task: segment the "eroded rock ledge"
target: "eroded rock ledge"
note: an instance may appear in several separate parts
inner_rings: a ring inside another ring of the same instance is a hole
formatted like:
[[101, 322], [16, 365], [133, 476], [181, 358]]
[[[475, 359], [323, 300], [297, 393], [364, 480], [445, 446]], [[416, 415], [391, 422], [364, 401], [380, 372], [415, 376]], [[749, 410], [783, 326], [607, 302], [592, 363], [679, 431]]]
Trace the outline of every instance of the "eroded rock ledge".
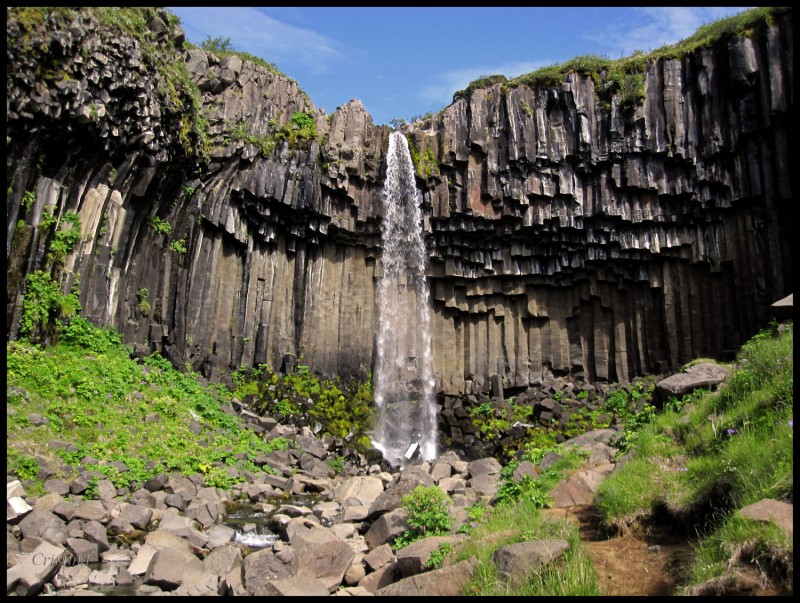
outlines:
[[[627, 381], [636, 376], [667, 372], [696, 357], [723, 357], [768, 322], [770, 304], [793, 290], [790, 234], [793, 176], [790, 153], [793, 76], [793, 16], [791, 11], [748, 37], [729, 38], [678, 59], [648, 63], [643, 103], [631, 112], [599, 103], [593, 79], [573, 72], [558, 89], [533, 90], [527, 87], [478, 89], [407, 132], [415, 147], [428, 246], [435, 371], [440, 393], [486, 392], [494, 373], [509, 387], [523, 388], [542, 378], [567, 375], [588, 381]], [[374, 357], [375, 281], [380, 275], [380, 204], [389, 126], [376, 126], [357, 99], [336, 109], [328, 119], [289, 78], [234, 56], [222, 60], [197, 48], [183, 49], [183, 34], [164, 11], [154, 11], [146, 42], [97, 24], [90, 9], [67, 21], [51, 16], [39, 27], [21, 24], [10, 11], [7, 28], [8, 337], [18, 335], [23, 274], [51, 266], [48, 255], [54, 234], [39, 227], [47, 209], [62, 217], [68, 210], [80, 215], [81, 241], [56, 270], [65, 291], [77, 283], [84, 314], [98, 324], [114, 325], [142, 353], [160, 349], [174, 362], [217, 378], [238, 367], [269, 363], [278, 368], [286, 354], [297, 355], [318, 372], [367, 375]], [[209, 142], [207, 158], [195, 153], [199, 142], [187, 134], [186, 98], [172, 92], [160, 66], [180, 63], [197, 86]], [[311, 114], [320, 138], [302, 145], [279, 140], [266, 156], [259, 146], [300, 111]], [[146, 289], [148, 306], [142, 313], [141, 290]]]

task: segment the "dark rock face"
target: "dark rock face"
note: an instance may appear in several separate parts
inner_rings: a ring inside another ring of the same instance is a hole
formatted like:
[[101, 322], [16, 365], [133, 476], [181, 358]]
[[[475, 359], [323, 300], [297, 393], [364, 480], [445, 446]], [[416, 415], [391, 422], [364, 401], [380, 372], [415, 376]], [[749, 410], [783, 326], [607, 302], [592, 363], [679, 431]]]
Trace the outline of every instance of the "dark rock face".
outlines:
[[[488, 393], [493, 374], [498, 384], [519, 389], [554, 375], [589, 381], [627, 381], [638, 375], [666, 373], [695, 357], [715, 357], [737, 347], [770, 319], [770, 304], [793, 289], [790, 238], [793, 17], [791, 10], [749, 37], [730, 38], [675, 60], [660, 60], [647, 65], [644, 103], [627, 112], [616, 98], [604, 107], [590, 77], [572, 73], [555, 89], [489, 87], [475, 91], [406, 132], [415, 146], [429, 258], [434, 366], [440, 393]], [[54, 269], [64, 292], [77, 284], [83, 315], [98, 324], [115, 326], [140, 354], [159, 350], [181, 368], [187, 364], [211, 378], [224, 377], [232, 369], [296, 357], [322, 374], [367, 375], [374, 357], [375, 281], [380, 275], [380, 207], [389, 127], [376, 126], [357, 99], [335, 110], [329, 120], [290, 79], [235, 56], [221, 59], [196, 48], [182, 51], [183, 34], [163, 11], [152, 11], [150, 37], [143, 41], [98, 24], [87, 8], [66, 20], [50, 15], [37, 27], [8, 14], [8, 74], [7, 337], [19, 335], [24, 274], [50, 268], [54, 230], [41, 227], [43, 217], [74, 212], [80, 217], [81, 240]], [[178, 66], [195, 85], [209, 143], [207, 157], [196, 152], [202, 143], [186, 116], [192, 95], [170, 88], [169, 70]], [[298, 142], [277, 134], [297, 112], [306, 112], [315, 120], [319, 140]]]

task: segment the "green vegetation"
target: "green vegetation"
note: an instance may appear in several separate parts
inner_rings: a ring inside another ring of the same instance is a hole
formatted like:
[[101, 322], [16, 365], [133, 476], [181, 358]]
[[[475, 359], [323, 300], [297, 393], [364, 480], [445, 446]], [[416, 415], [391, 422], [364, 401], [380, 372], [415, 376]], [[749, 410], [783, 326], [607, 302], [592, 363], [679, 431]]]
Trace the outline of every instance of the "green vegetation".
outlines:
[[[223, 386], [201, 386], [190, 371], [184, 375], [156, 353], [136, 363], [114, 330], [97, 328], [77, 314], [80, 308], [75, 295], [63, 295], [47, 273], [37, 272], [28, 277], [23, 320], [29, 335], [49, 324], [58, 343], [46, 349], [21, 340], [7, 344], [8, 408], [7, 442], [8, 470], [25, 481], [30, 493], [43, 492], [40, 473], [44, 467], [69, 480], [87, 456], [98, 460], [85, 466], [96, 472], [90, 496], [99, 479], [108, 478], [119, 488], [134, 489], [154, 475], [166, 472], [201, 475], [206, 484], [226, 488], [239, 481], [236, 471], [260, 472], [254, 456], [291, 445], [282, 438], [266, 440], [242, 428], [238, 418], [222, 411], [233, 394]], [[729, 379], [717, 392], [698, 391], [679, 400], [670, 400], [658, 414], [646, 402], [650, 393], [646, 382], [611, 390], [602, 409], [625, 419], [630, 430], [628, 461], [601, 484], [596, 502], [608, 527], [627, 531], [657, 515], [695, 531], [697, 539], [683, 592], [689, 595], [709, 581], [723, 582], [742, 563], [784, 577], [793, 557], [792, 541], [774, 525], [757, 523], [735, 515], [736, 510], [764, 498], [792, 500], [793, 484], [793, 327], [778, 330], [775, 324], [744, 345]], [[481, 501], [468, 508], [466, 523], [456, 530], [469, 538], [456, 546], [442, 546], [430, 556], [428, 569], [439, 567], [447, 555], [459, 560], [475, 556], [479, 564], [465, 595], [600, 595], [593, 566], [580, 547], [577, 527], [542, 515], [554, 487], [584, 463], [585, 455], [568, 446], [533, 446], [531, 441], [502, 469], [500, 489], [491, 510]], [[302, 415], [310, 424], [325, 423], [324, 432], [344, 438], [355, 424], [368, 425], [370, 392], [369, 381], [350, 391], [337, 380], [326, 381], [311, 375], [308, 366], [301, 364], [284, 376], [265, 365], [233, 374], [236, 397], [250, 396], [264, 408]], [[562, 538], [571, 546], [561, 558], [524, 580], [510, 585], [498, 576], [490, 555], [501, 545], [543, 538]], [[427, 536], [449, 534], [453, 523], [447, 495], [437, 486], [419, 487], [402, 499], [411, 529], [393, 543], [396, 549]], [[547, 452], [557, 452], [562, 458], [536, 478], [510, 479], [520, 460], [539, 465]], [[476, 407], [475, 417], [497, 417], [496, 409], [489, 403]], [[53, 438], [73, 444], [76, 449], [55, 451], [47, 445]], [[336, 473], [344, 469], [343, 457], [327, 460]], [[46, 425], [33, 425], [31, 412], [47, 417]], [[202, 426], [198, 435], [188, 429], [193, 420]], [[140, 303], [150, 292], [143, 288], [136, 293]], [[509, 405], [510, 411], [522, 417], [524, 409]], [[110, 462], [121, 461], [129, 470], [122, 471]]]
[[742, 347], [733, 373], [717, 392], [698, 391], [682, 400], [672, 400], [642, 428], [630, 451], [631, 460], [601, 484], [596, 502], [607, 525], [623, 531], [656, 513], [664, 513], [698, 535], [697, 549], [686, 588], [690, 589], [710, 579], [723, 580], [736, 570], [736, 562], [774, 571], [784, 569], [792, 551], [791, 541], [772, 526], [762, 526], [736, 516], [736, 510], [763, 499], [791, 500], [793, 492], [793, 330], [791, 326], [780, 334], [774, 326], [756, 336]]
[[284, 73], [279, 70], [275, 64], [267, 61], [260, 57], [244, 52], [235, 50], [232, 45], [230, 38], [215, 37], [207, 36], [206, 40], [200, 43], [200, 48], [217, 56], [222, 59], [232, 55], [237, 56], [243, 60], [247, 60], [263, 67], [271, 73], [287, 77]]
[[431, 552], [430, 556], [424, 567], [428, 570], [440, 569], [442, 566], [445, 558], [455, 550], [454, 545], [449, 543], [441, 543], [438, 548]]
[[630, 111], [640, 104], [645, 94], [645, 72], [648, 64], [662, 59], [678, 59], [700, 48], [710, 46], [730, 36], [748, 36], [772, 23], [778, 16], [791, 10], [791, 7], [757, 7], [739, 14], [701, 26], [693, 35], [675, 44], [661, 47], [650, 52], [636, 51], [629, 57], [613, 60], [605, 56], [589, 54], [576, 57], [558, 65], [550, 65], [509, 80], [501, 75], [483, 76], [470, 83], [467, 88], [456, 92], [453, 97], [453, 101], [470, 96], [474, 90], [499, 83], [506, 89], [522, 85], [535, 89], [559, 88], [567, 74], [576, 73], [589, 76], [593, 79], [601, 108], [610, 109], [612, 97], [618, 97], [620, 109]]
[[54, 262], [63, 263], [66, 259], [67, 254], [74, 249], [81, 239], [81, 222], [79, 217], [76, 213], [69, 211], [65, 212], [64, 215], [58, 218], [54, 216], [52, 212], [45, 211], [38, 227], [44, 231], [53, 228], [54, 234], [49, 246], [49, 258]]
[[152, 216], [146, 220], [156, 231], [160, 235], [167, 236], [171, 234], [172, 228], [170, 224], [156, 216]]
[[251, 373], [250, 378], [240, 372], [234, 376], [235, 394], [240, 397], [251, 395], [256, 398], [254, 405], [260, 412], [274, 417], [277, 421], [289, 422], [299, 419], [311, 425], [319, 425], [321, 432], [335, 437], [346, 438], [354, 448], [365, 452], [371, 448], [370, 441], [366, 434], [373, 426], [371, 379], [361, 382], [353, 379], [347, 380], [341, 378], [327, 379], [313, 375], [307, 365], [299, 364], [286, 374], [277, 373], [269, 365], [261, 365]]
[[[527, 499], [521, 499], [515, 504], [498, 505], [484, 522], [475, 526], [466, 541], [455, 546], [454, 561], [461, 561], [473, 557], [479, 560], [471, 581], [462, 594], [480, 596], [538, 596], [549, 595], [576, 596], [601, 595], [593, 565], [590, 559], [582, 550], [577, 526], [566, 521], [545, 517], [540, 507]], [[514, 583], [508, 583], [499, 576], [491, 555], [501, 546], [538, 539], [564, 539], [571, 545], [561, 557], [525, 579]]]
[[337, 474], [341, 473], [344, 467], [344, 458], [340, 456], [336, 457], [327, 461], [328, 464], [334, 471]]
[[538, 465], [545, 452], [555, 452], [562, 457], [550, 468], [535, 478], [526, 475], [520, 482], [514, 481], [513, 474], [519, 465], [519, 461], [512, 461], [505, 465], [501, 471], [502, 480], [496, 499], [496, 506], [508, 505], [523, 501], [528, 505], [538, 509], [550, 507], [552, 502], [548, 493], [561, 481], [580, 466], [585, 460], [585, 456], [570, 447], [565, 448], [560, 445], [550, 449], [525, 450], [522, 455], [520, 460], [526, 460]]
[[[775, 323], [743, 346], [733, 374], [717, 392], [698, 390], [680, 400], [671, 399], [660, 414], [648, 403], [651, 388], [645, 382], [610, 391], [602, 411], [619, 415], [626, 427], [620, 442], [629, 459], [600, 485], [597, 504], [609, 529], [627, 531], [650, 519], [683, 525], [696, 532], [697, 541], [687, 577], [678, 594], [702, 594], [705, 584], [727, 584], [743, 564], [755, 569], [766, 583], [790, 580], [793, 554], [791, 539], [774, 524], [763, 524], [738, 517], [734, 511], [764, 498], [791, 500], [793, 489], [793, 330], [791, 325], [780, 334]], [[591, 560], [582, 552], [577, 528], [567, 522], [545, 518], [541, 510], [549, 505], [549, 492], [582, 465], [586, 455], [569, 446], [537, 447], [526, 444], [518, 460], [512, 460], [501, 471], [502, 479], [494, 507], [484, 512], [476, 506], [458, 532], [470, 535], [454, 552], [456, 561], [474, 557], [479, 561], [474, 578], [463, 594], [485, 596], [602, 595]], [[563, 538], [571, 544], [568, 553], [522, 582], [510, 584], [500, 579], [490, 556], [501, 545], [541, 538]], [[557, 452], [562, 458], [535, 479], [528, 477], [516, 482], [510, 478], [521, 460], [527, 460], [538, 466], [546, 452]], [[496, 410], [489, 403], [475, 408], [474, 417], [496, 417]]]
[[62, 293], [57, 283], [53, 281], [49, 273], [39, 270], [26, 275], [26, 291], [23, 300], [22, 315], [20, 323], [20, 335], [28, 338], [32, 341], [46, 341], [62, 330], [62, 319], [69, 320], [81, 309], [76, 291], [66, 295]]
[[[7, 364], [9, 423], [7, 433], [8, 468], [21, 478], [34, 481], [34, 489], [40, 488], [37, 466], [46, 464], [64, 478], [75, 477], [80, 460], [90, 455], [99, 461], [87, 467], [110, 480], [118, 487], [136, 488], [149, 478], [162, 473], [202, 474], [206, 484], [226, 488], [240, 480], [230, 467], [257, 473], [263, 470], [253, 462], [257, 455], [288, 447], [290, 443], [283, 438], [265, 439], [242, 427], [239, 419], [222, 411], [232, 398], [230, 392], [222, 386], [201, 387], [194, 374], [178, 372], [167, 360], [156, 354], [146, 357], [141, 364], [134, 361], [114, 330], [96, 328], [80, 316], [73, 316], [64, 324], [59, 344], [44, 349], [21, 340], [7, 344]], [[53, 438], [73, 444], [78, 451], [61, 449], [57, 454], [47, 445]], [[30, 413], [38, 413], [49, 419], [47, 425], [33, 426], [27, 419]], [[188, 428], [193, 419], [202, 426], [198, 435]], [[110, 461], [122, 461], [130, 471], [121, 471]]]
[[257, 147], [262, 156], [267, 157], [271, 154], [278, 142], [287, 141], [290, 148], [306, 148], [310, 142], [318, 138], [314, 116], [309, 112], [295, 112], [287, 124], [279, 127], [274, 119], [269, 121], [267, 133], [261, 136], [257, 136], [248, 132], [248, 123], [243, 119], [238, 121], [223, 140], [223, 146], [235, 141], [244, 141]]
[[317, 136], [316, 124], [313, 115], [309, 112], [295, 112], [290, 119], [288, 130], [285, 135], [287, 136], [290, 147], [295, 147], [301, 143], [314, 140]]
[[27, 190], [23, 195], [21, 203], [22, 207], [24, 207], [27, 212], [30, 209], [35, 201], [35, 194], [33, 191]]
[[[623, 451], [628, 449], [637, 436], [638, 429], [652, 418], [655, 408], [649, 403], [654, 385], [651, 379], [643, 379], [629, 385], [612, 387], [599, 408], [576, 410], [570, 413], [569, 422], [565, 425], [554, 424], [550, 426], [536, 425], [526, 430], [524, 439], [518, 440], [508, 436], [509, 427], [515, 422], [530, 423], [532, 407], [518, 405], [508, 400], [496, 407], [487, 401], [470, 408], [470, 420], [477, 433], [485, 440], [496, 440], [502, 436], [500, 460], [505, 462], [515, 457], [521, 449], [528, 456], [544, 450], [553, 449], [556, 445], [556, 436], [560, 434], [568, 439], [592, 430], [609, 428], [616, 422], [625, 427], [624, 432], [616, 443]], [[588, 398], [588, 391], [577, 393], [576, 398], [584, 400]], [[557, 401], [561, 400], [563, 392], [556, 392], [552, 397]]]
[[483, 75], [471, 82], [466, 89], [455, 92], [453, 96], [453, 100], [454, 102], [460, 98], [468, 98], [474, 90], [479, 89], [486, 88], [498, 83], [505, 85], [508, 83], [508, 78], [503, 75], [498, 74], [494, 75]]
[[149, 290], [146, 288], [141, 288], [137, 293], [138, 302], [137, 306], [141, 315], [147, 317], [151, 311], [151, 307], [148, 299], [149, 295]]
[[411, 157], [416, 173], [419, 177], [428, 180], [432, 175], [439, 176], [440, 172], [438, 162], [432, 144], [427, 137], [423, 137], [422, 149], [418, 151], [411, 135], [407, 134], [406, 136]]
[[183, 239], [179, 239], [171, 241], [169, 245], [170, 249], [174, 252], [178, 254], [182, 257], [187, 251], [186, 244], [186, 240], [184, 237]]
[[392, 545], [393, 550], [398, 550], [418, 540], [432, 536], [439, 536], [448, 534], [454, 520], [449, 512], [450, 498], [442, 489], [435, 485], [427, 486], [419, 485], [410, 493], [402, 498], [402, 506], [407, 514], [407, 523], [412, 527], [396, 539]]

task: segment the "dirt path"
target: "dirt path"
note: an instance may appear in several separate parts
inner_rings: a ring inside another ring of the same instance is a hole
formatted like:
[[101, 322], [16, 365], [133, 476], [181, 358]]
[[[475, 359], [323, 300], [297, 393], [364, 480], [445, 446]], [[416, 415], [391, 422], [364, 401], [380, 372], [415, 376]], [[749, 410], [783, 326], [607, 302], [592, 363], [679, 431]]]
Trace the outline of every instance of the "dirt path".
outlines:
[[605, 596], [669, 596], [675, 594], [675, 588], [682, 576], [682, 571], [691, 553], [691, 546], [686, 540], [685, 536], [673, 535], [662, 529], [649, 534], [632, 534], [621, 536], [606, 537], [601, 528], [599, 520], [591, 506], [572, 506], [574, 507], [546, 509], [545, 514], [575, 522], [579, 527], [583, 548], [592, 559], [600, 588]]

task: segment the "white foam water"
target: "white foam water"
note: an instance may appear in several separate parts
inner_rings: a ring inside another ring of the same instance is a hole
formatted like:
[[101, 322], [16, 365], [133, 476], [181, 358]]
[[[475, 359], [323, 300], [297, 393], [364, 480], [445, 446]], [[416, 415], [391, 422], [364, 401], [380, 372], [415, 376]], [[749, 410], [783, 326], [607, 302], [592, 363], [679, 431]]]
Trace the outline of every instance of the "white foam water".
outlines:
[[382, 199], [384, 214], [382, 226], [382, 274], [377, 285], [378, 324], [376, 361], [373, 379], [374, 398], [379, 414], [378, 426], [373, 438], [375, 448], [382, 452], [386, 460], [396, 465], [404, 465], [419, 453], [423, 461], [437, 458], [437, 423], [432, 364], [429, 291], [426, 275], [427, 255], [423, 235], [422, 216], [416, 188], [413, 164], [406, 139], [400, 132], [394, 132], [390, 134], [387, 158], [387, 170]]

